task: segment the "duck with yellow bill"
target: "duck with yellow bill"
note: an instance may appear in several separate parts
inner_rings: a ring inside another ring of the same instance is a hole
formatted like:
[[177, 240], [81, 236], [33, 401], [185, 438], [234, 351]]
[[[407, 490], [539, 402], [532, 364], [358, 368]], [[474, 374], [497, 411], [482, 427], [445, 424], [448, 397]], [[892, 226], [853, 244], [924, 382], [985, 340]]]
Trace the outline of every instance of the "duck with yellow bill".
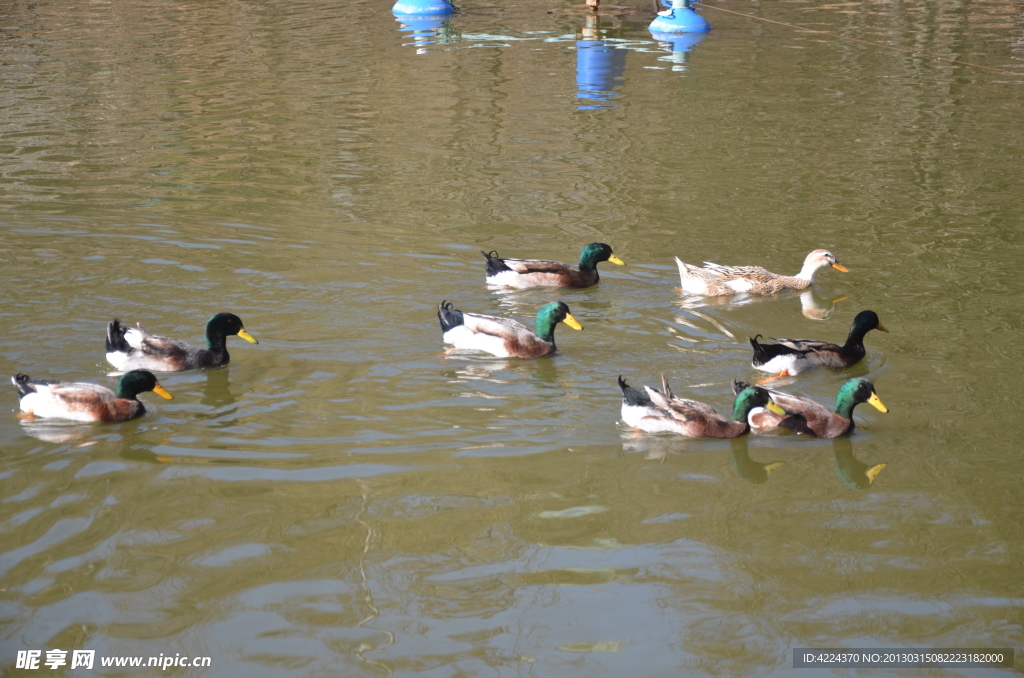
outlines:
[[571, 314], [567, 305], [560, 301], [547, 304], [538, 310], [536, 318], [536, 333], [513, 319], [464, 312], [454, 309], [451, 303], [443, 300], [438, 309], [438, 316], [443, 332], [443, 341], [458, 349], [478, 350], [500, 357], [512, 357], [531, 359], [553, 354], [557, 351], [554, 335], [556, 325], [561, 322], [577, 330], [584, 329]]
[[624, 265], [623, 261], [614, 254], [611, 247], [604, 243], [592, 243], [584, 247], [580, 255], [578, 269], [560, 261], [505, 258], [500, 257], [496, 251], [482, 252], [486, 260], [486, 280], [488, 284], [517, 288], [542, 287], [558, 287], [581, 288], [589, 287], [597, 283], [600, 278], [596, 264], [606, 261], [619, 265]]
[[152, 373], [144, 370], [132, 370], [119, 377], [116, 392], [96, 384], [81, 382], [63, 382], [51, 380], [33, 380], [27, 375], [20, 373], [12, 376], [12, 382], [19, 392], [20, 408], [26, 418], [58, 418], [84, 422], [121, 422], [138, 417], [145, 413], [145, 407], [137, 397], [140, 393], [151, 391], [167, 399], [173, 398], [159, 383]]
[[150, 334], [140, 325], [135, 328], [124, 327], [117, 318], [108, 324], [106, 342], [106, 359], [119, 370], [143, 369], [164, 372], [170, 372], [217, 367], [228, 364], [230, 357], [227, 350], [226, 340], [228, 336], [237, 336], [252, 344], [259, 343], [245, 329], [240, 318], [233, 313], [219, 313], [210, 318], [206, 327], [207, 349], [195, 347], [181, 340]]
[[645, 385], [643, 390], [630, 387], [620, 375], [617, 381], [622, 392], [621, 418], [624, 423], [644, 432], [671, 432], [690, 437], [734, 438], [749, 432], [748, 415], [753, 408], [762, 407], [781, 413], [781, 408], [774, 404], [768, 390], [757, 386], [745, 388], [735, 396], [732, 415], [728, 420], [710, 406], [702, 402], [677, 397], [671, 391], [666, 378], [662, 375], [662, 391]]
[[[872, 383], [864, 378], [853, 378], [844, 383], [838, 391], [834, 411], [811, 399], [792, 395], [771, 389], [767, 389], [774, 403], [782, 409], [782, 413], [759, 409], [752, 410], [747, 417], [754, 432], [763, 432], [780, 427], [786, 428], [796, 433], [807, 434], [822, 438], [835, 438], [853, 432], [855, 425], [853, 415], [854, 408], [861, 403], [867, 403], [884, 413], [889, 412], [878, 396]], [[733, 380], [733, 391], [738, 393], [750, 387], [746, 382]]]

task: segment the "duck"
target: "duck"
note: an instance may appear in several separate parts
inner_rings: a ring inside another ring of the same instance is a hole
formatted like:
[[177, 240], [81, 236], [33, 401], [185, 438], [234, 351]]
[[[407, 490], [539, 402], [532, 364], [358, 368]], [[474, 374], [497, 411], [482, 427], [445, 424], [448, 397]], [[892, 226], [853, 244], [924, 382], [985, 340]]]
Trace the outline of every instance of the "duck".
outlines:
[[548, 303], [538, 310], [536, 320], [536, 333], [515, 320], [492, 316], [462, 312], [454, 309], [450, 302], [442, 301], [438, 308], [438, 316], [443, 333], [443, 340], [457, 349], [471, 349], [483, 351], [499, 357], [514, 357], [526, 359], [533, 359], [553, 354], [557, 349], [553, 335], [556, 326], [560, 321], [577, 330], [584, 329], [571, 314], [567, 305], [560, 301]]
[[[768, 391], [773, 401], [783, 410], [783, 414], [755, 408], [748, 415], [748, 422], [754, 432], [763, 432], [779, 427], [787, 428], [798, 434], [806, 434], [821, 438], [836, 438], [851, 433], [855, 427], [853, 411], [858, 404], [866, 402], [885, 414], [889, 411], [879, 398], [872, 382], [862, 378], [853, 378], [844, 383], [837, 393], [834, 411], [816, 401], [770, 389]], [[733, 380], [733, 392], [738, 393], [750, 386], [746, 382]]]
[[252, 344], [259, 343], [244, 328], [242, 321], [237, 315], [230, 313], [217, 313], [208, 320], [206, 327], [207, 349], [200, 349], [180, 340], [149, 334], [140, 324], [135, 328], [127, 328], [116, 318], [108, 324], [106, 342], [106, 360], [117, 369], [126, 371], [138, 369], [169, 372], [218, 367], [228, 364], [230, 358], [226, 346], [226, 337], [237, 336]]
[[743, 389], [735, 398], [732, 416], [728, 421], [707, 404], [674, 396], [671, 391], [666, 378], [662, 375], [662, 391], [645, 386], [643, 391], [630, 387], [620, 374], [618, 381], [622, 394], [621, 418], [624, 423], [644, 432], [673, 432], [688, 437], [735, 438], [749, 432], [748, 414], [755, 407], [765, 407], [776, 413], [783, 413], [782, 409], [773, 403], [770, 394], [766, 389], [756, 386]]
[[12, 382], [19, 392], [20, 408], [26, 418], [58, 418], [84, 422], [99, 422], [112, 423], [126, 421], [143, 415], [146, 409], [137, 397], [141, 393], [151, 391], [167, 399], [173, 399], [172, 395], [162, 387], [151, 372], [143, 370], [133, 370], [121, 375], [115, 392], [96, 384], [81, 382], [63, 382], [51, 380], [32, 380], [28, 375], [19, 373], [11, 377]]
[[816, 249], [808, 254], [800, 271], [795, 277], [776, 274], [757, 266], [724, 266], [710, 262], [705, 262], [703, 267], [688, 264], [675, 257], [680, 274], [682, 291], [690, 294], [708, 296], [722, 296], [740, 293], [770, 295], [789, 289], [803, 290], [807, 288], [813, 283], [815, 275], [820, 269], [830, 267], [843, 272], [850, 272], [847, 268], [837, 263], [836, 257], [826, 249]]
[[752, 365], [755, 369], [776, 374], [780, 377], [794, 375], [811, 368], [820, 366], [838, 369], [849, 367], [861, 360], [867, 354], [863, 342], [866, 332], [876, 329], [883, 332], [890, 332], [882, 325], [875, 311], [865, 310], [857, 314], [853, 321], [845, 345], [816, 340], [777, 338], [771, 337], [779, 344], [763, 344], [758, 340], [763, 336], [759, 334], [749, 339], [750, 343], [754, 350]]
[[604, 243], [591, 243], [581, 250], [578, 268], [559, 261], [523, 259], [501, 258], [496, 251], [486, 252], [481, 251], [486, 260], [486, 283], [515, 288], [550, 287], [586, 288], [596, 284], [600, 278], [597, 268], [598, 263], [608, 261], [617, 265], [625, 265], [624, 261], [614, 255], [611, 247]]

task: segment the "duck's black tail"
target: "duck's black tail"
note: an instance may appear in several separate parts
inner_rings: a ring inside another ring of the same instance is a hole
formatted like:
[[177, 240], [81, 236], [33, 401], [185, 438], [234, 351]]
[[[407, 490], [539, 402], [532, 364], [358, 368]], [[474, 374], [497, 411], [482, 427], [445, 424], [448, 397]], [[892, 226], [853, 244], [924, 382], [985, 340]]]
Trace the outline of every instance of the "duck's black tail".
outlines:
[[618, 384], [622, 392], [624, 403], [630, 406], [650, 406], [652, 402], [646, 392], [642, 390], [635, 389], [627, 384], [620, 374], [618, 378]]
[[29, 394], [36, 392], [34, 386], [31, 384], [29, 375], [19, 373], [11, 377], [11, 381], [17, 389], [19, 394], [19, 399], [24, 397]]
[[[782, 344], [761, 344], [758, 340], [762, 335], [759, 334], [749, 340], [754, 350], [754, 354], [752, 360], [752, 365], [756, 367], [767, 363], [778, 356], [787, 355], [799, 355], [805, 353], [805, 351]], [[784, 339], [780, 341], [796, 341]]]
[[438, 308], [438, 316], [443, 333], [448, 331], [463, 324], [465, 320], [461, 311], [453, 309], [453, 304], [446, 301], [442, 301]]
[[755, 366], [763, 365], [771, 359], [765, 350], [765, 348], [757, 341], [763, 336], [759, 334], [754, 337], [751, 337], [749, 340], [754, 352], [752, 363]]
[[115, 318], [112, 322], [108, 323], [106, 341], [106, 350], [108, 353], [113, 352], [130, 352], [131, 348], [124, 337], [127, 328], [121, 325], [119, 319]]
[[486, 265], [486, 276], [489, 277], [504, 272], [513, 270], [505, 264], [503, 259], [501, 259], [496, 251], [486, 252], [481, 251], [487, 262]]
[[[734, 395], [738, 395], [742, 391], [751, 386], [748, 382], [742, 381], [734, 378], [732, 381], [732, 388]], [[751, 341], [754, 342], [753, 338]]]

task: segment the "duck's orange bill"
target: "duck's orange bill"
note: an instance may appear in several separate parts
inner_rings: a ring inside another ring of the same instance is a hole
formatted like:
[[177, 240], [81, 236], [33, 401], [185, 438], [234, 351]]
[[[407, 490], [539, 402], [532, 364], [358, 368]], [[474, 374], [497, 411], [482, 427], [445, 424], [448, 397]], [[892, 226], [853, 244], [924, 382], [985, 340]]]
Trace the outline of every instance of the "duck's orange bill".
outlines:
[[575, 319], [571, 314], [567, 314], [563, 321], [567, 325], [577, 330], [582, 330], [583, 328]]
[[154, 393], [166, 399], [173, 399], [172, 395], [158, 383], [152, 389]]
[[849, 269], [837, 263], [835, 263], [831, 265], [831, 267], [842, 272], [849, 272]]

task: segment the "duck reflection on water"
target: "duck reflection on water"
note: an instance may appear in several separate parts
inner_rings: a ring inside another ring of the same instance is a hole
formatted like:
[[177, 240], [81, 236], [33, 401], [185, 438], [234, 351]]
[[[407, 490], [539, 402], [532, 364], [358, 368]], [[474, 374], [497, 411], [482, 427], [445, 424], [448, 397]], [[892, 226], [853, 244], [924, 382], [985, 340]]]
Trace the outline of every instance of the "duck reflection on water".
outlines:
[[806, 290], [798, 294], [793, 293], [770, 296], [751, 295], [743, 293], [730, 296], [708, 297], [697, 295], [686, 295], [678, 304], [679, 308], [689, 310], [698, 309], [709, 306], [739, 306], [769, 301], [788, 300], [798, 296], [801, 306], [801, 314], [805, 317], [812, 320], [827, 320], [833, 313], [838, 303], [847, 299], [847, 294], [830, 300], [820, 297], [812, 290]]
[[761, 484], [766, 483], [771, 473], [786, 463], [781, 461], [776, 461], [765, 464], [754, 460], [749, 456], [747, 440], [747, 435], [738, 438], [730, 439], [734, 469], [743, 480], [755, 484]]
[[[97, 433], [97, 426], [58, 420], [42, 419], [21, 419], [20, 424], [23, 432], [43, 442], [54, 444], [65, 444], [84, 440]], [[94, 440], [79, 446], [81, 447], [98, 442], [98, 440]]]
[[204, 405], [216, 408], [232, 405], [236, 402], [236, 396], [230, 391], [229, 368], [206, 370], [205, 374], [206, 378], [202, 397], [200, 402]]
[[887, 463], [880, 463], [871, 465], [861, 462], [854, 456], [852, 442], [849, 437], [833, 438], [833, 448], [836, 473], [843, 482], [852, 489], [866, 489], [871, 486], [883, 468], [887, 466]]

